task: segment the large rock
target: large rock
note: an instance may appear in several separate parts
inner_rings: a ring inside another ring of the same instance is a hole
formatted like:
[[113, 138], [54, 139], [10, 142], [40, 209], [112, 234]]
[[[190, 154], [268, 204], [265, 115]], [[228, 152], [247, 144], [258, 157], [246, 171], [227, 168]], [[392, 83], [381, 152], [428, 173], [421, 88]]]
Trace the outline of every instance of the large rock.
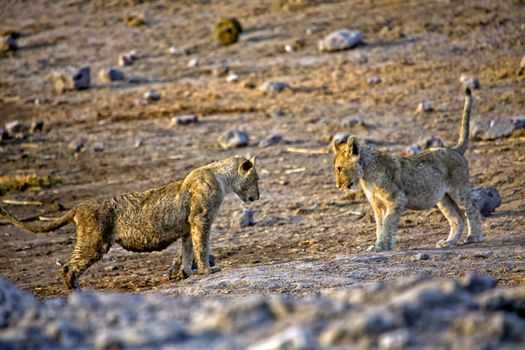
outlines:
[[8, 35], [4, 35], [0, 40], [0, 55], [5, 55], [18, 50], [18, 46], [16, 41], [13, 35], [9, 34]]
[[247, 132], [239, 130], [230, 130], [224, 134], [219, 137], [218, 141], [220, 146], [224, 149], [229, 149], [241, 147], [248, 146], [249, 142], [249, 136]]
[[521, 117], [506, 118], [498, 117], [490, 119], [479, 119], [475, 120], [474, 124], [473, 131], [474, 138], [481, 140], [492, 140], [507, 137], [511, 135], [514, 131], [525, 128], [525, 116], [519, 116]]
[[123, 71], [115, 68], [107, 68], [105, 69], [101, 69], [99, 72], [99, 78], [100, 82], [105, 83], [109, 83], [117, 81], [121, 81], [125, 80], [125, 75]]
[[88, 89], [91, 84], [91, 72], [90, 67], [84, 67], [76, 69], [76, 68], [69, 67], [63, 70], [53, 72], [50, 77], [50, 81], [54, 84], [55, 91], [58, 93], [63, 93], [67, 91]]
[[489, 216], [496, 208], [500, 206], [502, 202], [499, 193], [495, 187], [480, 187], [472, 190], [470, 195], [475, 205], [479, 208], [480, 212], [483, 216]]
[[321, 40], [318, 44], [318, 49], [323, 52], [330, 52], [344, 50], [353, 48], [358, 45], [363, 43], [363, 36], [361, 32], [357, 30], [342, 29], [331, 33]]

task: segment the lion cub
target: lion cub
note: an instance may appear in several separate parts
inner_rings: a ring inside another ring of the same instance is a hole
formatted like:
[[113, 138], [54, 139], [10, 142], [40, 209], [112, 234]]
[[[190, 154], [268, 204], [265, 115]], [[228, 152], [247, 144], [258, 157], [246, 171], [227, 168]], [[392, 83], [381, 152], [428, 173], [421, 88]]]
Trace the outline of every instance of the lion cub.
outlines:
[[255, 167], [255, 158], [249, 159], [235, 156], [200, 167], [189, 173], [184, 180], [173, 182], [164, 186], [147, 191], [121, 194], [108, 199], [96, 200], [88, 200], [80, 203], [63, 216], [54, 221], [42, 226], [32, 226], [19, 221], [0, 207], [0, 217], [23, 229], [36, 233], [49, 232], [74, 221], [77, 227], [77, 239], [72, 255], [62, 271], [66, 286], [71, 289], [79, 287], [79, 277], [86, 269], [99, 260], [108, 252], [113, 243], [117, 243], [127, 250], [138, 252], [148, 252], [162, 250], [180, 238], [182, 249], [181, 258], [175, 258], [169, 270], [170, 279], [174, 271], [177, 278], [188, 278], [192, 273], [192, 263], [195, 256], [199, 274], [208, 274], [220, 271], [218, 267], [210, 267], [209, 261], [210, 239], [210, 228], [224, 198], [228, 194], [234, 191], [246, 204], [259, 199], [258, 176]]
[[334, 167], [337, 187], [343, 189], [349, 188], [358, 181], [373, 209], [376, 223], [376, 244], [368, 248], [369, 251], [379, 251], [394, 248], [396, 241], [396, 233], [402, 213], [406, 209], [422, 210], [429, 209], [436, 205], [449, 222], [451, 227], [448, 239], [437, 242], [436, 247], [449, 247], [457, 244], [464, 228], [464, 216], [466, 216], [468, 227], [466, 243], [483, 241], [483, 236], [479, 211], [470, 198], [469, 173], [468, 163], [463, 154], [467, 148], [469, 136], [470, 117], [472, 101], [470, 90], [466, 88], [466, 95], [458, 144], [451, 148], [432, 148], [413, 156], [405, 157], [388, 154], [362, 144], [353, 136], [344, 141], [334, 142], [333, 149], [335, 154]]

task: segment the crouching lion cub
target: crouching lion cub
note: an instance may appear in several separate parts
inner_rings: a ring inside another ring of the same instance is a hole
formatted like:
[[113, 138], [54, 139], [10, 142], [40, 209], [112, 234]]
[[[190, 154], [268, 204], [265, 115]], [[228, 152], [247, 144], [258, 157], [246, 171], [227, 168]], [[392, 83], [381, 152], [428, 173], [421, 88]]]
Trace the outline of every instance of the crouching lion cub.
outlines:
[[164, 186], [143, 192], [136, 192], [117, 195], [109, 199], [89, 200], [80, 203], [63, 216], [44, 226], [32, 226], [19, 221], [0, 207], [0, 216], [18, 227], [35, 233], [49, 232], [74, 221], [77, 227], [77, 239], [72, 255], [62, 271], [66, 286], [71, 289], [79, 287], [79, 277], [86, 269], [99, 260], [108, 252], [113, 243], [117, 243], [127, 250], [138, 252], [148, 252], [162, 250], [180, 238], [182, 247], [181, 258], [175, 258], [169, 270], [169, 275], [181, 279], [189, 277], [193, 272], [191, 267], [195, 255], [199, 274], [208, 274], [220, 271], [218, 267], [210, 267], [209, 261], [210, 239], [210, 228], [224, 198], [228, 193], [235, 192], [246, 204], [259, 199], [258, 176], [255, 167], [255, 158], [249, 159], [235, 156], [203, 166], [192, 171], [184, 180], [173, 182]]
[[367, 250], [372, 251], [392, 249], [396, 242], [396, 233], [402, 213], [406, 209], [422, 210], [429, 209], [436, 205], [449, 222], [451, 227], [448, 239], [437, 242], [437, 247], [449, 247], [457, 244], [464, 228], [464, 216], [467, 216], [468, 232], [465, 242], [481, 242], [483, 238], [480, 215], [478, 210], [470, 199], [469, 170], [467, 159], [463, 155], [467, 148], [469, 136], [470, 117], [472, 101], [470, 90], [467, 88], [458, 144], [451, 148], [432, 148], [413, 156], [405, 157], [387, 154], [362, 144], [353, 136], [344, 141], [334, 142], [333, 149], [335, 154], [334, 167], [337, 187], [343, 189], [349, 188], [358, 181], [373, 209], [376, 223], [376, 243]]

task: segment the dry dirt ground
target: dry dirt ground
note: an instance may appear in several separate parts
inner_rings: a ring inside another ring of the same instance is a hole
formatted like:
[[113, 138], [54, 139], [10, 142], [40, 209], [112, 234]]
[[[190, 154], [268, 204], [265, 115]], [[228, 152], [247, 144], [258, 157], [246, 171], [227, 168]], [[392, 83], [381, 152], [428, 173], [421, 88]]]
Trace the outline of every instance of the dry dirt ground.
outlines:
[[[252, 205], [256, 225], [241, 229], [229, 229], [231, 214], [244, 208], [238, 197], [228, 197], [212, 230], [212, 251], [223, 271], [210, 277], [194, 277], [182, 282], [169, 281], [164, 273], [176, 252], [175, 245], [162, 252], [137, 254], [116, 247], [82, 276], [81, 286], [103, 291], [161, 292], [173, 295], [196, 294], [313, 294], [326, 289], [359, 285], [421, 273], [442, 277], [463, 276], [468, 270], [493, 275], [500, 285], [525, 285], [525, 175], [525, 139], [521, 135], [489, 141], [472, 141], [466, 154], [470, 162], [473, 186], [496, 186], [504, 202], [493, 215], [484, 219], [485, 243], [442, 250], [434, 248], [437, 241], [448, 234], [448, 223], [436, 209], [426, 212], [407, 212], [402, 219], [395, 250], [373, 255], [364, 251], [375, 239], [375, 226], [368, 203], [361, 199], [353, 200], [336, 189], [331, 167], [330, 140], [335, 133], [348, 132], [371, 139], [381, 149], [400, 153], [423, 136], [437, 135], [451, 146], [457, 139], [463, 99], [459, 78], [462, 73], [478, 78], [482, 87], [474, 92], [473, 118], [513, 117], [525, 114], [525, 77], [517, 73], [525, 45], [525, 3], [521, 0], [497, 1], [206, 1], [1, 1], [0, 29], [20, 31], [19, 52], [0, 61], [0, 124], [18, 120], [29, 125], [33, 119], [45, 121], [44, 132], [0, 142], [0, 176], [24, 174], [49, 175], [61, 182], [55, 186], [5, 194], [2, 198], [43, 202], [41, 206], [1, 204], [18, 217], [59, 216], [57, 202], [68, 208], [83, 199], [105, 197], [125, 191], [145, 190], [183, 177], [194, 167], [235, 154], [257, 155], [260, 178], [261, 200]], [[3, 223], [0, 227], [0, 275], [40, 298], [67, 294], [56, 261], [67, 261], [75, 240], [73, 224], [50, 234], [33, 235]], [[94, 84], [87, 90], [56, 95], [46, 77], [56, 68], [90, 65]], [[316, 42], [327, 34], [341, 28], [362, 30], [366, 44], [345, 52], [318, 53]], [[219, 18], [238, 17], [245, 30], [237, 44], [224, 47], [215, 42], [211, 33]], [[131, 66], [123, 68], [129, 80], [108, 85], [98, 81], [98, 70], [117, 65], [118, 55], [136, 49], [141, 57]], [[237, 127], [250, 133], [249, 147], [223, 151], [216, 141], [221, 134]], [[263, 94], [256, 87], [271, 79], [288, 82], [292, 88], [277, 94]], [[170, 126], [170, 118], [185, 114], [198, 114], [201, 122], [185, 126]], [[283, 134], [283, 142], [271, 147], [258, 147], [260, 141], [276, 133]], [[239, 82], [229, 82], [217, 73], [224, 65], [239, 75]], [[145, 104], [137, 103], [148, 90], [160, 91], [161, 100]], [[82, 138], [86, 141], [85, 151], [76, 154], [67, 147], [70, 142]], [[431, 102], [435, 111], [417, 115], [414, 110], [423, 99]], [[135, 27], [125, 24], [127, 15], [143, 19], [146, 25]], [[187, 50], [188, 54], [175, 55], [168, 52], [171, 46]], [[368, 85], [368, 78], [380, 76], [380, 84]], [[431, 259], [413, 261], [423, 251]], [[283, 49], [287, 43], [297, 48], [291, 53]], [[187, 66], [193, 57], [199, 61], [196, 67]], [[103, 151], [92, 150], [97, 142]]]

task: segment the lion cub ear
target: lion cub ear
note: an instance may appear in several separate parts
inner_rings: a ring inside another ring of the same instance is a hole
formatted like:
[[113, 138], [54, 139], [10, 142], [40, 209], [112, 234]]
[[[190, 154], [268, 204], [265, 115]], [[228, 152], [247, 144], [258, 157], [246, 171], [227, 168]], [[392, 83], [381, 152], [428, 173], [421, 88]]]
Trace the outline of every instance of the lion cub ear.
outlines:
[[242, 173], [246, 173], [250, 171], [254, 166], [254, 162], [253, 164], [252, 160], [244, 160], [239, 166], [239, 172]]
[[348, 154], [350, 155], [357, 156], [359, 155], [359, 146], [357, 138], [356, 138], [353, 136], [352, 136], [348, 138], [347, 143]]

